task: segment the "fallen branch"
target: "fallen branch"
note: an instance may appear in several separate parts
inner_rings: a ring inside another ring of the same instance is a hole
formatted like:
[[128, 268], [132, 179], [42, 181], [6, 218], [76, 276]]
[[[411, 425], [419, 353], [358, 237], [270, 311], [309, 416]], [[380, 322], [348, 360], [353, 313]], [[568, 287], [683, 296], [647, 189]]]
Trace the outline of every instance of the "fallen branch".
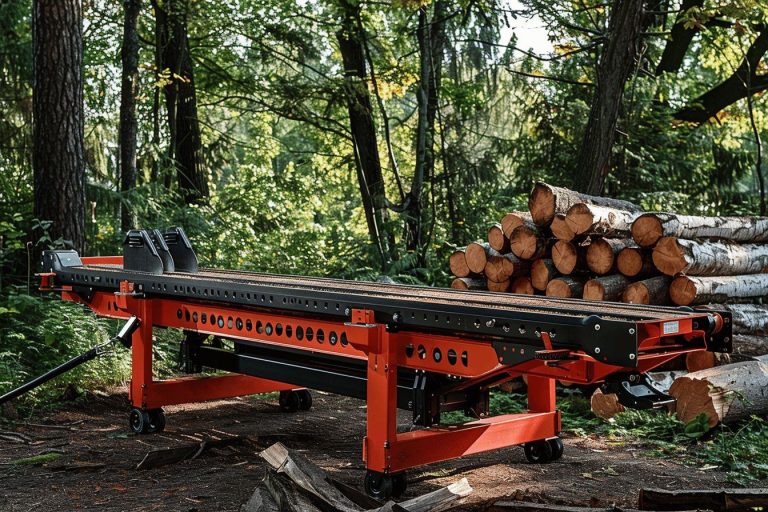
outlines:
[[160, 449], [149, 451], [137, 465], [135, 469], [140, 470], [157, 468], [162, 466], [177, 463], [189, 459], [195, 459], [211, 448], [220, 448], [240, 444], [244, 442], [246, 438], [241, 435], [222, 439], [206, 439], [199, 443]]

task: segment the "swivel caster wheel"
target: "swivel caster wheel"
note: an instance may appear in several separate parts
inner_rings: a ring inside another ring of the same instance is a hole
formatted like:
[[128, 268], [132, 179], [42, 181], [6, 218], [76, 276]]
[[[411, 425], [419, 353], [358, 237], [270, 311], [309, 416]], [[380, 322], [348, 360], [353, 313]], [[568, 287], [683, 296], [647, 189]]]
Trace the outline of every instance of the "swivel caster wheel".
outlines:
[[555, 461], [561, 458], [564, 452], [564, 445], [562, 440], [559, 436], [548, 440], [547, 443], [551, 445], [553, 452], [553, 456], [551, 460]]
[[284, 412], [295, 412], [299, 410], [305, 411], [310, 409], [312, 404], [312, 396], [308, 389], [295, 390], [280, 391], [279, 402], [280, 409]]
[[148, 410], [136, 408], [133, 408], [129, 415], [129, 425], [132, 432], [139, 434], [156, 433], [164, 430], [166, 423], [164, 411], [161, 408]]
[[524, 444], [524, 451], [526, 459], [531, 463], [538, 463], [538, 464], [550, 462], [554, 460], [555, 448], [553, 444], [546, 440], [540, 440]]
[[299, 401], [299, 405], [298, 409], [302, 411], [306, 411], [311, 409], [312, 403], [312, 396], [309, 390], [303, 389], [295, 392], [298, 394]]
[[366, 493], [371, 497], [383, 501], [401, 496], [405, 492], [407, 485], [406, 473], [405, 472], [392, 475], [368, 470], [364, 480], [364, 486]]

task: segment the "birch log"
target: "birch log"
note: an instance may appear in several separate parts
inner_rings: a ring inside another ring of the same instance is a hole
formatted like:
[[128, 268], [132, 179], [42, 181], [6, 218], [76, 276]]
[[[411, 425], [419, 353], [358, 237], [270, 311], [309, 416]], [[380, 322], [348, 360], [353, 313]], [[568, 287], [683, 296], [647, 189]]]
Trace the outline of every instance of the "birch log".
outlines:
[[679, 276], [670, 283], [670, 297], [674, 304], [683, 306], [703, 304], [714, 302], [749, 302], [754, 298], [768, 297], [768, 274], [755, 274], [751, 275], [702, 277], [698, 276]]
[[618, 271], [622, 274], [628, 277], [633, 278], [648, 276], [658, 273], [653, 264], [652, 255], [648, 250], [640, 248], [633, 243], [633, 244], [626, 247], [621, 250], [616, 257], [616, 266]]
[[530, 194], [528, 205], [533, 221], [540, 226], [549, 226], [557, 213], [566, 213], [571, 206], [578, 203], [586, 203], [615, 208], [635, 212], [640, 212], [642, 208], [630, 202], [616, 199], [587, 195], [564, 188], [556, 187], [543, 183], [537, 183]]
[[[768, 305], [764, 304], [709, 304], [708, 307], [714, 310], [724, 310], [732, 312], [732, 332], [735, 334], [741, 334], [764, 335], [768, 332]], [[765, 352], [768, 353], [768, 342], [766, 342]]]
[[584, 279], [575, 278], [570, 276], [561, 276], [550, 281], [545, 292], [547, 296], [567, 298], [581, 298], [584, 286]]
[[646, 213], [639, 216], [632, 224], [631, 231], [633, 239], [642, 247], [652, 247], [663, 237], [673, 237], [689, 239], [717, 239], [744, 243], [748, 242], [757, 243], [763, 243], [768, 242], [768, 217], [712, 217], [677, 215], [672, 213]]
[[615, 238], [624, 238], [629, 236], [632, 223], [638, 213], [613, 208], [582, 203], [578, 203], [572, 206], [566, 213], [566, 221], [572, 231], [577, 235], [598, 235]]
[[532, 285], [536, 290], [545, 291], [548, 282], [558, 276], [559, 274], [552, 260], [541, 258], [533, 261], [531, 265], [531, 279]]
[[670, 237], [662, 237], [653, 250], [653, 262], [657, 269], [663, 273], [672, 276], [682, 273], [689, 275], [734, 275], [763, 273], [768, 271], [768, 245], [758, 244], [751, 244], [739, 245], [730, 243], [708, 242], [701, 242]]
[[632, 241], [627, 239], [617, 239], [599, 238], [592, 241], [586, 249], [586, 262], [588, 269], [598, 275], [604, 275], [612, 272], [615, 268], [616, 257], [621, 250], [628, 246], [632, 245]]
[[467, 277], [472, 273], [467, 264], [465, 252], [465, 248], [463, 248], [453, 252], [449, 258], [449, 267], [453, 275], [460, 278]]
[[489, 245], [495, 250], [501, 253], [505, 253], [509, 252], [509, 238], [504, 234], [502, 226], [500, 223], [496, 223], [489, 228], [487, 235]]
[[614, 274], [612, 275], [591, 279], [584, 284], [583, 295], [584, 300], [603, 301], [616, 301], [620, 299], [625, 289], [630, 281], [624, 276], [620, 274]]
[[550, 229], [554, 237], [559, 240], [572, 241], [576, 235], [567, 222], [565, 214], [560, 213], [555, 215], [550, 226]]
[[470, 244], [466, 247], [465, 253], [466, 263], [470, 271], [474, 273], [480, 274], [483, 272], [489, 256], [499, 255], [499, 253], [490, 247], [489, 243], [477, 241]]
[[521, 212], [517, 211], [506, 214], [500, 221], [504, 235], [508, 238], [510, 237], [513, 230], [517, 227], [524, 224], [535, 226], [532, 220], [530, 212]]
[[629, 284], [625, 289], [622, 295], [622, 301], [626, 303], [637, 304], [644, 304], [665, 305], [669, 303], [669, 286], [671, 279], [665, 275], [655, 277]]
[[522, 276], [518, 277], [511, 281], [509, 290], [511, 293], [531, 295], [535, 293], [534, 289], [531, 283], [531, 279], [528, 277]]
[[710, 428], [720, 423], [727, 423], [743, 419], [755, 414], [760, 415], [768, 413], [768, 362], [761, 360], [753, 360], [713, 368], [688, 374], [676, 380], [670, 388], [669, 393], [677, 400], [676, 415], [685, 424], [703, 413], [707, 416]]
[[518, 259], [514, 254], [509, 253], [500, 255], [492, 255], [488, 257], [484, 270], [485, 277], [489, 280], [497, 282], [502, 282], [510, 279], [510, 278], [530, 274], [530, 262]]
[[552, 251], [552, 259], [556, 268], [561, 274], [568, 275], [577, 270], [586, 270], [585, 248], [574, 243], [560, 240], [554, 244]]
[[466, 290], [486, 290], [487, 288], [485, 279], [477, 278], [471, 278], [466, 277], [462, 278], [457, 278], [453, 280], [451, 284], [451, 288], [455, 289]]
[[547, 242], [537, 228], [523, 224], [515, 228], [509, 238], [511, 250], [518, 258], [525, 259], [534, 259], [544, 257], [547, 251]]

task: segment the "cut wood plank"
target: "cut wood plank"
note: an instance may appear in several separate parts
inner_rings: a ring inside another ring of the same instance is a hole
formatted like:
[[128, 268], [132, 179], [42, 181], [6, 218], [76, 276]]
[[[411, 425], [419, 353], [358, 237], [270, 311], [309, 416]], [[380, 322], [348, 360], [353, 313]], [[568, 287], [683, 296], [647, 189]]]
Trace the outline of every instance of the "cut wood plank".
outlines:
[[453, 280], [451, 284], [451, 288], [455, 289], [468, 290], [486, 290], [487, 288], [486, 280], [481, 278], [471, 278], [466, 277], [462, 278], [457, 278]]
[[639, 509], [644, 510], [675, 511], [690, 509], [710, 510], [717, 512], [748, 511], [756, 507], [768, 507], [768, 488], [723, 488], [721, 489], [684, 490], [648, 489], [641, 489], [639, 499]]
[[546, 295], [548, 296], [568, 298], [582, 298], [584, 283], [585, 279], [581, 278], [577, 278], [570, 276], [561, 276], [550, 281], [546, 289]]
[[674, 237], [688, 239], [699, 239], [703, 238], [745, 243], [763, 243], [768, 242], [768, 217], [712, 217], [677, 215], [672, 213], [646, 213], [641, 215], [633, 222], [631, 230], [633, 239], [642, 247], [653, 247], [663, 237]]
[[566, 221], [575, 235], [599, 235], [614, 238], [624, 238], [629, 237], [632, 223], [636, 217], [637, 213], [619, 209], [583, 203], [577, 203], [569, 208], [566, 214]]
[[730, 243], [708, 242], [701, 242], [670, 237], [662, 237], [653, 250], [653, 262], [657, 269], [664, 274], [672, 276], [682, 273], [689, 275], [734, 275], [764, 273], [768, 271], [768, 245], [754, 244], [739, 245]]
[[541, 258], [533, 261], [531, 265], [531, 281], [532, 285], [536, 290], [545, 291], [546, 287], [550, 280], [556, 278], [559, 274], [554, 264], [552, 259]]
[[524, 225], [514, 228], [510, 237], [510, 247], [512, 251], [518, 258], [526, 260], [540, 258], [545, 256], [548, 248], [547, 240], [545, 239], [537, 228]]
[[461, 278], [470, 276], [472, 272], [469, 268], [467, 264], [465, 252], [466, 248], [462, 248], [453, 252], [449, 259], [449, 267], [452, 274], [457, 277]]
[[729, 276], [678, 276], [670, 283], [670, 297], [674, 304], [686, 306], [690, 305], [705, 304], [713, 302], [749, 302], [755, 298], [760, 298], [768, 296], [768, 274], [755, 274], [751, 275]]
[[626, 303], [637, 304], [645, 304], [664, 305], [669, 303], [669, 286], [671, 279], [666, 276], [658, 276], [629, 284], [622, 295], [622, 301]]
[[509, 238], [505, 235], [501, 223], [496, 223], [489, 228], [487, 235], [489, 245], [495, 250], [501, 253], [509, 252]]
[[691, 373], [676, 380], [670, 388], [669, 394], [677, 400], [676, 415], [682, 422], [687, 423], [702, 413], [708, 417], [709, 427], [713, 427], [719, 423], [728, 423], [740, 420], [755, 414], [760, 415], [768, 413], [768, 361], [752, 360], [726, 365]]
[[555, 215], [550, 226], [551, 231], [553, 236], [559, 240], [572, 241], [576, 235], [567, 222], [565, 214], [560, 213]]
[[583, 295], [584, 300], [603, 301], [618, 301], [622, 295], [629, 282], [628, 278], [620, 274], [614, 274], [606, 276], [591, 279], [584, 284]]
[[498, 255], [499, 253], [491, 248], [487, 242], [478, 241], [468, 245], [465, 251], [465, 257], [467, 265], [470, 271], [477, 274], [481, 274], [484, 270], [489, 255]]
[[[768, 333], [768, 305], [764, 304], [709, 304], [708, 307], [714, 310], [724, 310], [732, 313], [732, 332], [735, 334], [741, 334], [764, 335]], [[768, 343], [764, 352], [768, 354]]]
[[586, 250], [586, 263], [589, 270], [598, 275], [604, 275], [613, 272], [615, 269], [616, 257], [621, 250], [633, 244], [631, 240], [622, 239], [597, 238], [592, 240]]
[[618, 271], [622, 274], [630, 278], [650, 277], [655, 274], [658, 274], [653, 264], [652, 255], [649, 251], [638, 247], [636, 244], [632, 243], [621, 250], [616, 257], [616, 266]]
[[571, 206], [578, 203], [586, 203], [615, 208], [639, 213], [642, 209], [638, 206], [630, 202], [616, 199], [587, 195], [564, 188], [551, 186], [545, 183], [537, 183], [530, 194], [528, 204], [533, 221], [540, 226], [549, 226], [557, 213], [566, 213]]
[[517, 227], [524, 224], [535, 226], [529, 212], [516, 211], [506, 214], [500, 221], [504, 235], [508, 238], [510, 237], [513, 230]]
[[529, 277], [522, 276], [516, 278], [510, 282], [509, 292], [519, 294], [533, 295], [535, 292]]
[[557, 271], [564, 275], [568, 275], [578, 271], [586, 270], [586, 249], [582, 246], [575, 244], [577, 243], [560, 240], [554, 244], [552, 251], [552, 259]]
[[503, 282], [511, 278], [529, 274], [530, 272], [530, 262], [521, 260], [512, 253], [507, 254], [488, 256], [486, 265], [484, 269], [484, 273], [487, 279], [496, 282]]
[[486, 282], [488, 290], [494, 292], [505, 292], [509, 291], [510, 285], [510, 279], [502, 282], [496, 282], [488, 280]]

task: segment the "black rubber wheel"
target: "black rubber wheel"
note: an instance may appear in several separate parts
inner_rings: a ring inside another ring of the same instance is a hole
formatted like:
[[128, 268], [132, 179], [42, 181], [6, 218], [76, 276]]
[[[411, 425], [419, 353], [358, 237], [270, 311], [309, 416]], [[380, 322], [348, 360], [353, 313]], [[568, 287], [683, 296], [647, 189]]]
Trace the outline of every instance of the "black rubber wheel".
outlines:
[[392, 497], [397, 498], [403, 495], [407, 488], [407, 478], [405, 472], [403, 472], [392, 475], [393, 483]]
[[306, 411], [311, 409], [312, 403], [312, 396], [309, 390], [304, 389], [296, 391], [299, 400], [299, 404], [298, 409], [302, 411]]
[[295, 391], [290, 390], [288, 391], [280, 391], [279, 399], [279, 403], [280, 409], [284, 412], [295, 412], [299, 409], [300, 405], [300, 401], [299, 394]]
[[557, 437], [547, 441], [551, 446], [553, 451], [552, 460], [555, 461], [561, 458], [564, 452], [564, 446], [563, 442], [561, 438]]
[[374, 471], [368, 470], [365, 475], [364, 484], [365, 492], [371, 497], [384, 502], [393, 496], [394, 486], [394, 482], [392, 476]]
[[531, 463], [547, 463], [553, 461], [553, 445], [545, 440], [541, 440], [524, 444], [524, 452], [527, 460]]
[[166, 418], [163, 409], [159, 408], [147, 411], [149, 416], [150, 423], [148, 433], [154, 433], [163, 431], [166, 425]]
[[139, 434], [144, 434], [149, 432], [151, 421], [148, 412], [142, 409], [136, 408], [132, 408], [129, 414], [129, 426], [132, 432]]

